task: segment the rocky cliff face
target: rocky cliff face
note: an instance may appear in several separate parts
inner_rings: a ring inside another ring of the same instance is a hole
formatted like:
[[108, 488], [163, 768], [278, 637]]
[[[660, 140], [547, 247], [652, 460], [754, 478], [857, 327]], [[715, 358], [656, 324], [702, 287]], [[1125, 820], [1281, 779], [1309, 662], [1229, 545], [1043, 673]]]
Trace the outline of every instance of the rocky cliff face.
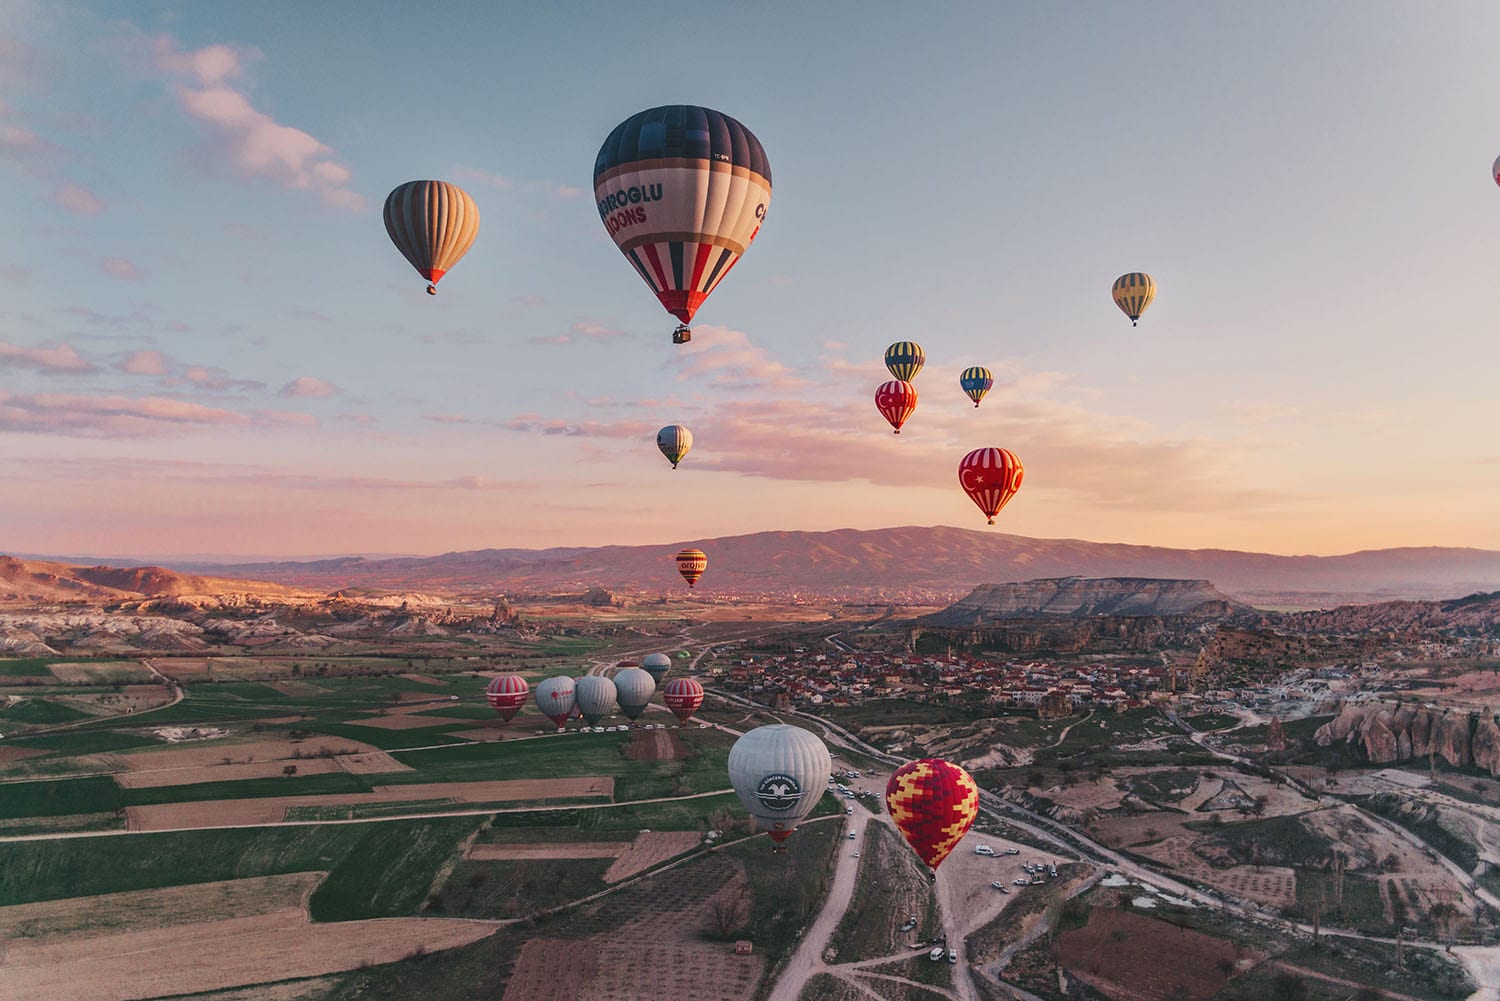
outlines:
[[1319, 745], [1327, 747], [1339, 742], [1360, 747], [1371, 763], [1387, 763], [1435, 755], [1455, 767], [1472, 765], [1500, 776], [1500, 724], [1493, 715], [1410, 707], [1378, 702], [1347, 704], [1337, 717], [1320, 727], [1314, 738]]
[[923, 620], [927, 624], [946, 627], [977, 627], [1008, 619], [1042, 616], [1077, 617], [1185, 617], [1220, 618], [1244, 610], [1206, 580], [1135, 578], [1091, 578], [1069, 577], [1022, 582], [981, 585], [950, 607]]

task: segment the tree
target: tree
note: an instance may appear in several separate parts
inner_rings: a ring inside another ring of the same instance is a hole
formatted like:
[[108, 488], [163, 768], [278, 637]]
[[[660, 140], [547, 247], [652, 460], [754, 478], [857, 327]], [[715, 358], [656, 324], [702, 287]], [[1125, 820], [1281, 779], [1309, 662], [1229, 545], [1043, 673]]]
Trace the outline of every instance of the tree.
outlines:
[[1274, 975], [1272, 982], [1273, 996], [1280, 1001], [1300, 1001], [1307, 996], [1307, 986], [1303, 977], [1290, 971], [1283, 970]]
[[749, 918], [749, 902], [745, 892], [742, 888], [738, 893], [731, 895], [720, 894], [711, 901], [709, 910], [713, 928], [721, 939], [727, 939], [736, 931], [745, 925]]
[[283, 775], [286, 777], [294, 776], [298, 770], [297, 765], [293, 764], [288, 764], [283, 769]]
[[1458, 915], [1458, 910], [1450, 901], [1438, 901], [1431, 906], [1428, 911], [1428, 918], [1439, 930], [1441, 936], [1448, 940], [1448, 947], [1451, 951], [1453, 935], [1453, 926]]

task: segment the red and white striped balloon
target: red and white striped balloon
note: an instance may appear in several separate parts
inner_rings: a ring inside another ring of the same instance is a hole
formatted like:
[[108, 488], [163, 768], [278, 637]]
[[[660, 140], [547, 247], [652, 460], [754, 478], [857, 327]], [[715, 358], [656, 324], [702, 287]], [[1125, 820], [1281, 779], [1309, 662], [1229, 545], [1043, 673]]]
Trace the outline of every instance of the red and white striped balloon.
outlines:
[[891, 380], [880, 385], [875, 392], [875, 403], [877, 408], [893, 428], [895, 434], [899, 434], [902, 426], [914, 411], [918, 401], [917, 392], [910, 382], [899, 380]]
[[990, 447], [973, 450], [966, 455], [959, 466], [959, 482], [967, 494], [987, 517], [989, 524], [993, 524], [996, 515], [1020, 488], [1024, 471], [1019, 459], [1007, 449]]
[[516, 674], [504, 674], [494, 678], [487, 687], [486, 696], [488, 703], [500, 716], [504, 722], [510, 722], [527, 701], [529, 694], [529, 687], [525, 680]]
[[663, 700], [666, 705], [681, 722], [686, 723], [689, 719], [701, 706], [704, 699], [704, 689], [699, 682], [691, 678], [679, 678], [669, 681], [663, 688]]

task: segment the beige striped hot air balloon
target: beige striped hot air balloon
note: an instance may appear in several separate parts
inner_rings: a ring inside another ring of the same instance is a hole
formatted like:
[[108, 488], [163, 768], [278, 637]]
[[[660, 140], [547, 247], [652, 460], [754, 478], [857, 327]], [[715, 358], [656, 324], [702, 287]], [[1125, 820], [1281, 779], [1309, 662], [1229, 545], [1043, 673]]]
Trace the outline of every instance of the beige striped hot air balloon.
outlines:
[[1155, 282], [1148, 274], [1136, 272], [1123, 275], [1116, 280], [1112, 287], [1112, 295], [1114, 303], [1131, 319], [1133, 327], [1154, 299], [1156, 292]]
[[385, 225], [392, 242], [418, 272], [428, 281], [427, 292], [435, 296], [437, 283], [470, 249], [479, 231], [480, 217], [476, 204], [467, 193], [455, 185], [438, 180], [418, 180], [404, 183], [393, 190], [386, 199], [383, 213]]

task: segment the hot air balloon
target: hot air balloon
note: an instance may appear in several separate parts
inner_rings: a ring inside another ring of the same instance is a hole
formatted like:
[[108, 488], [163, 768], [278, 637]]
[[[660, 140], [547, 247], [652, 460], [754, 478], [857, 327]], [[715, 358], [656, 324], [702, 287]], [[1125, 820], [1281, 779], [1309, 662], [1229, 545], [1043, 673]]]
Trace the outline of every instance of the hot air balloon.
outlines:
[[663, 700], [668, 708], [682, 723], [687, 723], [689, 719], [701, 706], [704, 699], [704, 690], [699, 682], [691, 678], [675, 678], [667, 683], [663, 690]]
[[959, 467], [959, 482], [964, 490], [987, 517], [989, 524], [993, 524], [995, 516], [1020, 488], [1024, 471], [1019, 459], [1007, 449], [990, 447], [973, 450], [965, 456]]
[[653, 653], [645, 656], [641, 662], [641, 667], [649, 673], [658, 685], [671, 668], [671, 658], [662, 653]]
[[830, 754], [823, 741], [809, 731], [790, 725], [777, 724], [757, 727], [739, 738], [732, 747], [728, 759], [728, 770], [732, 786], [749, 813], [757, 830], [767, 831], [774, 842], [781, 843], [814, 808], [825, 791], [832, 766]]
[[640, 668], [628, 668], [615, 673], [613, 680], [617, 693], [618, 705], [626, 717], [633, 721], [641, 715], [649, 704], [656, 688], [656, 682], [648, 672]]
[[973, 779], [964, 769], [941, 760], [928, 758], [908, 763], [893, 772], [887, 783], [886, 802], [891, 818], [925, 864], [932, 870], [931, 876], [935, 879], [935, 870], [968, 831], [978, 813], [979, 791]]
[[680, 551], [675, 558], [678, 571], [692, 589], [705, 571], [708, 563], [706, 555], [700, 550], [691, 548]]
[[1492, 166], [1492, 176], [1498, 185], [1500, 185], [1500, 157], [1497, 158]]
[[693, 435], [689, 429], [679, 424], [674, 424], [662, 428], [658, 431], [656, 439], [657, 447], [671, 463], [674, 470], [693, 445]]
[[400, 185], [387, 196], [383, 212], [386, 229], [395, 246], [428, 282], [427, 293], [436, 296], [436, 284], [468, 251], [478, 233], [480, 222], [477, 206], [469, 195], [455, 185], [436, 180], [417, 180]]
[[591, 726], [597, 724], [599, 720], [613, 713], [618, 706], [616, 686], [611, 679], [595, 675], [585, 675], [575, 680], [574, 685], [577, 708], [585, 721]]
[[908, 381], [892, 380], [882, 384], [877, 389], [875, 395], [875, 403], [879, 411], [892, 426], [895, 434], [899, 434], [902, 426], [916, 408], [917, 402], [917, 394], [915, 388]]
[[716, 111], [687, 104], [653, 108], [631, 116], [612, 131], [598, 153], [594, 170], [594, 191], [600, 217], [617, 246], [655, 293], [665, 309], [681, 321], [673, 336], [674, 344], [690, 341], [693, 314], [739, 259], [759, 232], [771, 199], [771, 170], [761, 142], [739, 122]]
[[534, 697], [540, 711], [560, 728], [564, 726], [576, 709], [574, 680], [566, 676], [555, 676], [542, 681], [536, 688]]
[[886, 366], [895, 379], [908, 382], [912, 381], [923, 367], [925, 360], [925, 352], [919, 344], [909, 341], [902, 341], [891, 344], [886, 350], [884, 357]]
[[1117, 279], [1112, 286], [1112, 296], [1115, 303], [1131, 320], [1133, 327], [1153, 301], [1156, 293], [1155, 281], [1146, 273], [1128, 273]]
[[528, 699], [529, 687], [523, 678], [515, 674], [504, 674], [494, 678], [487, 687], [486, 696], [489, 704], [500, 716], [505, 723], [511, 721]]
[[960, 377], [960, 383], [963, 390], [974, 403], [977, 409], [982, 399], [992, 387], [994, 382], [993, 375], [987, 368], [980, 366], [974, 366], [964, 370]]

